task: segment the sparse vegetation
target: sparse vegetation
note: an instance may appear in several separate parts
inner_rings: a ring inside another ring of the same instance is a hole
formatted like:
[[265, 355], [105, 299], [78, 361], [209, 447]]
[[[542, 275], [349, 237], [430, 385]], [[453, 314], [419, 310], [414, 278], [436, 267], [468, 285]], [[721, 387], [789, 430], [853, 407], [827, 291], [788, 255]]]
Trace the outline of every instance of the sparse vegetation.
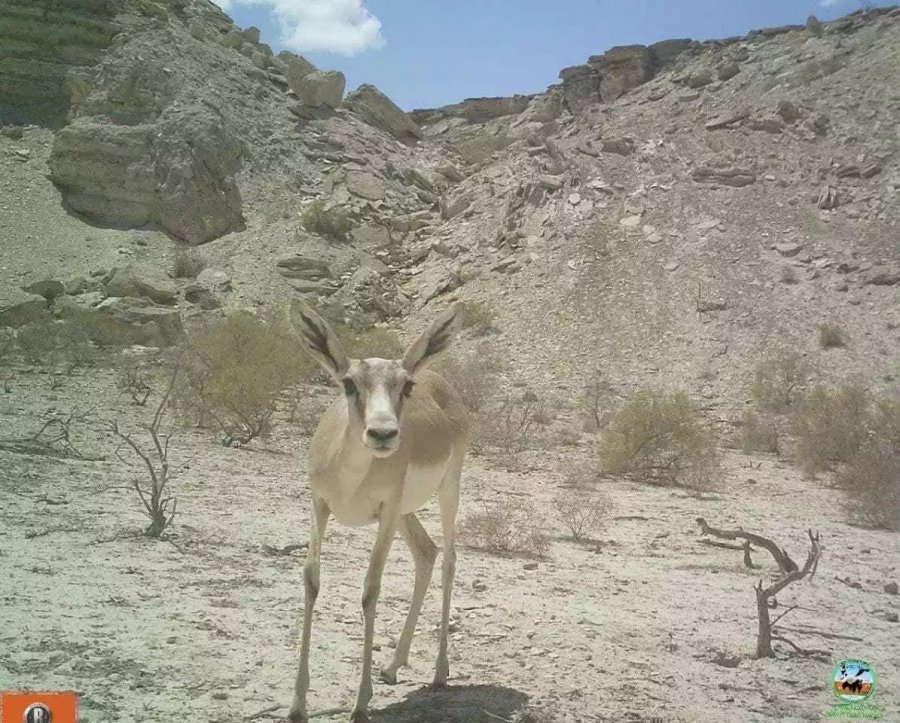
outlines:
[[496, 404], [486, 411], [475, 442], [497, 448], [506, 460], [507, 466], [515, 466], [515, 457], [532, 446], [535, 428], [549, 424], [550, 416], [545, 404], [531, 389], [520, 393], [510, 393]]
[[172, 275], [178, 279], [195, 279], [206, 266], [206, 262], [204, 258], [195, 252], [184, 250], [179, 250], [174, 257], [172, 269]]
[[846, 337], [844, 331], [837, 325], [827, 323], [823, 323], [819, 328], [819, 341], [820, 345], [823, 349], [840, 348], [846, 346]]
[[798, 277], [795, 268], [789, 264], [784, 264], [781, 268], [779, 279], [782, 283], [789, 285], [793, 285], [798, 283]]
[[464, 329], [469, 330], [477, 337], [483, 337], [495, 330], [496, 313], [494, 309], [485, 302], [477, 301], [467, 303], [463, 326]]
[[779, 455], [780, 451], [778, 426], [776, 420], [767, 414], [761, 414], [748, 410], [742, 415], [739, 428], [736, 438], [736, 445], [746, 454], [762, 453]]
[[554, 499], [555, 507], [560, 518], [571, 534], [572, 539], [577, 542], [590, 539], [602, 529], [610, 518], [614, 504], [611, 496], [604, 491], [579, 488], [571, 488], [559, 491]]
[[149, 377], [145, 370], [139, 367], [134, 366], [129, 362], [121, 369], [117, 382], [117, 386], [120, 391], [128, 395], [131, 399], [133, 404], [140, 406], [144, 406], [152, 392], [152, 388], [149, 382]]
[[505, 362], [496, 350], [486, 342], [482, 342], [477, 348], [464, 354], [458, 352], [444, 357], [435, 364], [435, 369], [457, 392], [468, 409], [477, 415], [485, 411], [496, 395], [499, 374], [505, 369]]
[[584, 420], [585, 431], [596, 432], [602, 427], [603, 419], [603, 408], [605, 400], [611, 395], [612, 390], [599, 369], [595, 369], [585, 383], [583, 392], [578, 404]]
[[870, 410], [866, 437], [859, 448], [842, 468], [836, 477], [837, 484], [845, 490], [851, 513], [862, 522], [877, 527], [893, 530], [900, 530], [900, 399], [878, 400]]
[[820, 386], [812, 389], [799, 406], [794, 423], [797, 440], [797, 458], [804, 471], [811, 475], [826, 471], [836, 462], [849, 462], [861, 448], [867, 436], [870, 423], [870, 399], [863, 389], [853, 386], [844, 386], [832, 388]]
[[[176, 364], [172, 371], [165, 391], [146, 430], [151, 442], [149, 449], [135, 441], [132, 434], [122, 432], [116, 419], [110, 422], [110, 428], [114, 435], [137, 456], [146, 470], [149, 481], [142, 482], [136, 478], [132, 480], [132, 485], [150, 519], [150, 524], [143, 533], [148, 537], [159, 538], [164, 530], [172, 523], [177, 510], [177, 499], [174, 495], [164, 496], [169, 482], [169, 446], [172, 436], [161, 433], [162, 421], [167, 410], [172, 391], [179, 374], [179, 368]], [[128, 464], [117, 450], [116, 455], [123, 463]]]
[[715, 436], [706, 427], [699, 412], [685, 393], [646, 389], [637, 393], [617, 412], [608, 428], [602, 434], [598, 450], [602, 469], [605, 473], [629, 475], [637, 480], [659, 484], [671, 484], [700, 489], [711, 485], [713, 476], [718, 467], [718, 459]]
[[795, 402], [808, 374], [807, 366], [798, 353], [782, 349], [777, 349], [759, 363], [755, 369], [753, 382], [751, 388], [751, 396], [760, 410], [778, 413], [783, 413], [789, 410]]
[[246, 443], [269, 432], [279, 396], [286, 388], [311, 375], [315, 367], [313, 361], [294, 337], [246, 313], [239, 313], [186, 341], [183, 352], [183, 370], [172, 399], [180, 413], [200, 425], [218, 427], [224, 434], [223, 444]]
[[325, 201], [320, 200], [312, 203], [305, 209], [301, 217], [302, 226], [308, 231], [319, 235], [327, 239], [341, 243], [345, 242], [352, 228], [352, 223], [346, 212], [337, 207], [328, 207]]
[[543, 556], [549, 551], [551, 542], [546, 530], [546, 522], [535, 505], [529, 501], [516, 497], [508, 496], [491, 503], [485, 503], [481, 512], [475, 513], [462, 520], [459, 527], [461, 540], [470, 547], [494, 553], [510, 555]]

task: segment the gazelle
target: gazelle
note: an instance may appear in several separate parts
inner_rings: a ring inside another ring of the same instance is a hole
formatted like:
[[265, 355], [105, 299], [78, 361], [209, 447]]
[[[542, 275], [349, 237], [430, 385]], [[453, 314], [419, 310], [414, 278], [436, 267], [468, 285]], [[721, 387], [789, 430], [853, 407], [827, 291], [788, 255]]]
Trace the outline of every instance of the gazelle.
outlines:
[[291, 308], [292, 321], [306, 339], [310, 353], [344, 390], [322, 416], [309, 446], [308, 473], [312, 496], [312, 521], [304, 573], [305, 598], [299, 667], [288, 721], [306, 723], [311, 621], [319, 586], [320, 553], [327, 522], [332, 515], [342, 524], [357, 526], [377, 522], [378, 530], [366, 573], [363, 596], [364, 638], [361, 680], [351, 722], [368, 721], [367, 707], [372, 695], [371, 669], [375, 613], [383, 571], [395, 533], [399, 530], [414, 555], [415, 579], [410, 609], [391, 664], [381, 670], [381, 679], [393, 685], [398, 669], [407, 664], [411, 644], [438, 550], [415, 514], [437, 491], [443, 531], [442, 615], [434, 687], [445, 687], [449, 672], [447, 649], [451, 591], [455, 570], [455, 522], [458, 509], [460, 475], [466, 451], [470, 421], [465, 405], [442, 377], [425, 367], [449, 345], [458, 330], [464, 309], [460, 303], [438, 317], [398, 361], [378, 358], [348, 359], [331, 327], [318, 315], [296, 301]]

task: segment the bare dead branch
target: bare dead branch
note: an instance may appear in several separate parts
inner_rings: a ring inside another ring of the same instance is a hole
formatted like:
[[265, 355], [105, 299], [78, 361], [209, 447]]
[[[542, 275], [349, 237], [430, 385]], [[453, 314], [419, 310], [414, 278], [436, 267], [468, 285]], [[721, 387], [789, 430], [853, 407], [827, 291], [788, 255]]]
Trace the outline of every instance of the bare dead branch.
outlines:
[[708, 525], [704, 518], [700, 517], [696, 520], [703, 533], [728, 540], [742, 539], [768, 550], [772, 555], [782, 572], [792, 572], [798, 569], [796, 564], [790, 557], [784, 548], [779, 547], [775, 542], [770, 539], [754, 533], [749, 533], [739, 529], [732, 531], [715, 528]]

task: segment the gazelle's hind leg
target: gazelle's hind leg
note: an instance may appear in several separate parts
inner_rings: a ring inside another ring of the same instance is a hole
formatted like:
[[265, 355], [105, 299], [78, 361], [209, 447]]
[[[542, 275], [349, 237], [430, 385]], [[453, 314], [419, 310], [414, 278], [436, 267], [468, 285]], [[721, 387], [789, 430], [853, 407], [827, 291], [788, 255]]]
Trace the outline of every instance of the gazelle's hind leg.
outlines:
[[306, 699], [309, 686], [309, 658], [312, 616], [319, 589], [320, 575], [320, 555], [322, 542], [330, 515], [330, 509], [324, 500], [313, 495], [313, 510], [308, 549], [304, 569], [305, 600], [301, 642], [300, 661], [295, 686], [294, 696], [288, 719], [290, 723], [307, 723]]
[[382, 680], [392, 685], [396, 683], [398, 669], [406, 665], [417, 622], [431, 578], [437, 554], [437, 548], [428, 534], [414, 514], [410, 513], [401, 517], [400, 530], [413, 555], [415, 567], [415, 581], [410, 609], [392, 661], [388, 666], [381, 669], [380, 676]]
[[460, 454], [453, 459], [439, 491], [439, 504], [442, 524], [443, 538], [442, 582], [442, 611], [439, 647], [433, 684], [435, 688], [442, 688], [446, 686], [449, 675], [448, 644], [450, 606], [452, 589], [455, 573], [456, 553], [455, 549], [456, 527], [456, 519], [458, 511], [460, 479], [464, 455]]

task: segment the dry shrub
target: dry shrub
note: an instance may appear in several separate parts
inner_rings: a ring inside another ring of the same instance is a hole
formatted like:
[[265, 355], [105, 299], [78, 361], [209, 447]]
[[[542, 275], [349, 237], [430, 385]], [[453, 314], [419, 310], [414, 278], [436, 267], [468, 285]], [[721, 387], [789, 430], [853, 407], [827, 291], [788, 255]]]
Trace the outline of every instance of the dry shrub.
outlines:
[[561, 520], [569, 530], [573, 540], [579, 541], [590, 539], [602, 529], [610, 518], [614, 505], [612, 497], [605, 491], [580, 488], [571, 488], [559, 491], [554, 500], [555, 506]]
[[596, 432], [601, 428], [603, 420], [603, 408], [605, 400], [612, 394], [612, 389], [603, 377], [601, 371], [598, 369], [593, 371], [585, 383], [583, 391], [579, 401], [579, 406], [584, 422], [585, 431]]
[[858, 452], [866, 438], [870, 419], [870, 399], [864, 390], [853, 386], [844, 386], [832, 388], [820, 386], [813, 388], [800, 404], [794, 420], [794, 426], [797, 439], [797, 455], [800, 465], [807, 474], [813, 475], [830, 469], [835, 462], [847, 462]]
[[179, 250], [174, 257], [172, 269], [172, 275], [178, 279], [195, 279], [206, 266], [206, 260], [194, 251]]
[[487, 342], [483, 342], [474, 349], [465, 353], [460, 352], [452, 353], [442, 358], [434, 365], [434, 369], [442, 376], [459, 395], [466, 407], [476, 416], [484, 411], [495, 396], [498, 383], [498, 377], [506, 368], [505, 362], [494, 347]]
[[479, 301], [466, 303], [466, 308], [463, 325], [463, 329], [471, 330], [474, 336], [479, 337], [483, 337], [495, 330], [496, 314], [493, 308], [486, 303]]
[[602, 435], [598, 449], [602, 470], [607, 473], [628, 475], [638, 480], [659, 484], [678, 485], [698, 489], [709, 486], [719, 464], [715, 436], [705, 425], [699, 412], [685, 393], [646, 389], [635, 394], [613, 418], [609, 426]]
[[309, 205], [303, 213], [301, 219], [302, 225], [306, 230], [336, 242], [345, 242], [352, 227], [352, 222], [346, 213], [338, 207], [328, 208], [324, 200], [318, 200]]
[[781, 267], [779, 279], [783, 284], [793, 285], [798, 283], [798, 279], [796, 271], [793, 266], [786, 264]]
[[751, 396], [761, 410], [781, 413], [789, 410], [795, 401], [798, 393], [808, 374], [808, 369], [798, 353], [782, 349], [778, 349], [758, 364], [754, 372], [754, 377], [751, 389]]
[[819, 328], [819, 339], [820, 345], [823, 349], [840, 348], [846, 346], [846, 337], [844, 331], [838, 326], [827, 323], [823, 323]]
[[357, 330], [347, 324], [340, 324], [333, 327], [347, 355], [352, 358], [370, 358], [397, 359], [402, 358], [406, 348], [394, 330], [384, 327], [373, 327], [363, 330]]
[[484, 503], [482, 511], [468, 516], [460, 524], [459, 530], [462, 541], [469, 547], [507, 555], [544, 556], [550, 548], [550, 538], [546, 531], [546, 523], [536, 506], [529, 501], [516, 497], [505, 497], [492, 503]]
[[27, 363], [42, 367], [55, 376], [68, 376], [76, 369], [93, 365], [97, 359], [97, 352], [82, 325], [68, 321], [55, 321], [47, 319], [29, 323], [19, 328], [15, 336], [15, 345], [20, 355]]
[[269, 432], [278, 397], [288, 387], [310, 377], [316, 366], [295, 337], [246, 313], [238, 313], [187, 340], [182, 353], [182, 373], [173, 394], [173, 402], [183, 416], [195, 420], [200, 426], [217, 426], [225, 435], [224, 444], [229, 445], [235, 442], [246, 443]]
[[552, 419], [544, 402], [531, 389], [520, 393], [510, 393], [488, 408], [483, 416], [478, 432], [476, 444], [485, 445], [497, 448], [507, 459], [507, 463], [512, 463], [515, 456], [532, 447], [537, 427], [546, 426]]
[[741, 449], [744, 454], [764, 453], [778, 455], [780, 451], [778, 427], [775, 420], [768, 415], [760, 414], [748, 410], [741, 416], [740, 427], [735, 439], [735, 446]]

